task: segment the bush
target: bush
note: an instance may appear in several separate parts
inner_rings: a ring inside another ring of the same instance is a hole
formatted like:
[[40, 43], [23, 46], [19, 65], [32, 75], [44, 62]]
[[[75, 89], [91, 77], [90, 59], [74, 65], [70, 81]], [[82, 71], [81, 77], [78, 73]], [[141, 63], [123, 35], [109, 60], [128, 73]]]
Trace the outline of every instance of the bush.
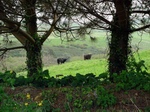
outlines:
[[143, 89], [147, 91], [150, 91], [149, 86], [150, 88], [149, 84], [150, 86], [150, 75], [146, 70], [146, 68], [144, 64], [144, 61], [143, 60], [137, 63], [135, 62], [130, 63], [130, 69], [127, 70], [129, 71], [122, 71], [122, 73], [120, 75], [114, 74], [113, 73], [114, 81], [116, 84], [116, 89], [118, 90], [122, 90], [137, 89]]

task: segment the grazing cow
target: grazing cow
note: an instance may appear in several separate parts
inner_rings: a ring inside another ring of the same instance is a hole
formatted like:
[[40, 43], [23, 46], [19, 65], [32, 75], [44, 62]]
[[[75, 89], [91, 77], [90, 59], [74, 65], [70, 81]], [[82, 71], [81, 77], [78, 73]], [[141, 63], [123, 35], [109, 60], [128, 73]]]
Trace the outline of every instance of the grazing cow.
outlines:
[[61, 64], [66, 62], [69, 58], [58, 58], [57, 61], [58, 64]]
[[84, 60], [90, 60], [92, 56], [92, 54], [85, 54], [84, 56]]

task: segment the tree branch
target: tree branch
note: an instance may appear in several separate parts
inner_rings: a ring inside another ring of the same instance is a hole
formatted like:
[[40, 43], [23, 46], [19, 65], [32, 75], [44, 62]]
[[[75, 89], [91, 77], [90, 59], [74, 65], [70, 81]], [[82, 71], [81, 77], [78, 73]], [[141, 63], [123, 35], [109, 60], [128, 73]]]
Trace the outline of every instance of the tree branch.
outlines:
[[4, 23], [10, 30], [9, 34], [10, 33], [12, 33], [24, 46], [26, 44], [26, 40], [28, 40], [32, 43], [35, 43], [35, 40], [29, 35], [21, 29], [20, 28], [20, 24], [21, 23], [17, 22], [11, 20], [7, 17], [5, 12], [4, 11], [3, 5], [1, 1], [0, 2], [0, 20], [4, 22]]
[[0, 51], [5, 51], [17, 49], [26, 48], [23, 46], [16, 46], [18, 47], [6, 48], [1, 48]]
[[133, 13], [139, 13], [150, 14], [150, 10], [145, 11], [141, 10], [134, 10], [130, 12]]
[[51, 26], [49, 30], [43, 35], [41, 39], [41, 43], [43, 43], [53, 31], [54, 28], [57, 20], [57, 16], [55, 12], [54, 17], [54, 18]]
[[150, 28], [150, 24], [148, 25], [146, 25], [136, 29], [131, 30], [130, 33], [131, 33], [142, 30], [149, 28]]
[[1, 55], [0, 53], [0, 57], [4, 58], [3, 57], [3, 56], [8, 50], [12, 50], [17, 49], [26, 48], [23, 46], [16, 46], [18, 47], [6, 48], [2, 48], [1, 47], [0, 52], [3, 51]]
[[79, 0], [75, 0], [75, 2], [79, 3], [80, 5], [87, 9], [90, 14], [96, 17], [107, 24], [115, 27], [119, 27], [115, 25], [111, 22], [106, 19], [102, 16], [98, 14], [95, 10], [90, 8], [80, 1]]
[[[51, 3], [50, 4], [50, 5], [53, 11], [53, 15], [54, 15], [52, 23], [50, 29], [43, 35], [41, 39], [41, 43], [43, 43], [53, 31], [56, 27], [56, 24], [65, 13], [65, 12], [67, 9], [68, 3], [70, 2], [67, 2], [66, 6], [63, 10], [62, 13], [59, 13], [57, 12], [58, 8], [57, 10], [58, 6], [58, 3], [55, 9]], [[59, 15], [60, 14], [62, 15]]]

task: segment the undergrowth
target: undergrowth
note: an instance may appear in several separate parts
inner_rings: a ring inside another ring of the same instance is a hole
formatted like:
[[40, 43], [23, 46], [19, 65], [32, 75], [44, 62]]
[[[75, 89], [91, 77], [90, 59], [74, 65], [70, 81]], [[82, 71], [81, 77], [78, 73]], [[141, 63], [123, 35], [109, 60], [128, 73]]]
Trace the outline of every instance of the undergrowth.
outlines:
[[[84, 75], [77, 73], [76, 76], [71, 76], [71, 75], [60, 78], [58, 77], [59, 78], [50, 77], [49, 74], [48, 70], [43, 71], [36, 74], [32, 77], [26, 78], [22, 76], [16, 77], [16, 73], [13, 71], [7, 71], [3, 73], [0, 73], [0, 111], [4, 112], [8, 112], [13, 111], [19, 112], [23, 110], [25, 112], [31, 111], [32, 112], [60, 112], [62, 108], [65, 112], [78, 112], [76, 111], [83, 112], [89, 112], [93, 110], [90, 110], [97, 107], [98, 111], [102, 111], [111, 107], [117, 103], [117, 99], [114, 95], [113, 92], [121, 91], [125, 91], [133, 89], [139, 90], [143, 90], [149, 92], [150, 92], [150, 74], [146, 71], [146, 67], [144, 65], [144, 61], [141, 61], [137, 63], [136, 62], [132, 63], [130, 63], [130, 69], [127, 70], [129, 71], [122, 71], [121, 75], [114, 74], [114, 83], [109, 82], [109, 74], [107, 73], [103, 73], [96, 77], [93, 73], [89, 73]], [[34, 86], [38, 88], [52, 88], [51, 90], [47, 91], [43, 91], [41, 94], [41, 99], [37, 101], [32, 99], [30, 94], [23, 95], [17, 96], [11, 96], [7, 95], [4, 91], [4, 87], [12, 87], [12, 89], [14, 89], [19, 86]], [[60, 107], [55, 107], [54, 104], [58, 102], [59, 96], [61, 93], [65, 99]], [[107, 85], [113, 85], [113, 88], [108, 89], [104, 86]], [[13, 97], [21, 97], [19, 98], [23, 100], [18, 100]], [[146, 110], [150, 109], [146, 106]]]

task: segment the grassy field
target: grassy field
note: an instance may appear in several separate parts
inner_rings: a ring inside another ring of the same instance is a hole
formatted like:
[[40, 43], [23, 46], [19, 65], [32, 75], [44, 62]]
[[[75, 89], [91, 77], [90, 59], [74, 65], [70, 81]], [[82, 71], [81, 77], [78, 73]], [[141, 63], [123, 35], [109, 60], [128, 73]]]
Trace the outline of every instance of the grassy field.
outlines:
[[[91, 73], [95, 73], [93, 74], [98, 75], [104, 72], [107, 72], [108, 68], [108, 64], [106, 59], [94, 59], [90, 60], [85, 60], [87, 61], [81, 60], [70, 62], [66, 62], [65, 64], [59, 65], [54, 65], [50, 67], [46, 67], [45, 69], [48, 69], [50, 73], [50, 76], [54, 76], [54, 77], [59, 74], [62, 74], [63, 76], [72, 75], [76, 75], [76, 73], [79, 73], [85, 75], [83, 74]], [[137, 52], [135, 55], [136, 61], [139, 62], [140, 60], [144, 60], [145, 62], [145, 64], [147, 68], [148, 72], [150, 72], [150, 51], [142, 51], [138, 54]]]
[[[108, 44], [107, 37], [110, 37], [104, 32], [94, 32], [90, 35], [97, 38], [97, 42], [92, 42], [89, 37], [90, 36], [84, 36], [86, 37], [75, 41], [73, 41], [69, 42], [65, 41], [62, 42], [58, 37], [50, 36], [46, 41], [43, 46], [43, 50], [42, 51], [43, 57], [44, 69], [49, 69], [51, 77], [52, 76], [54, 76], [58, 74], [69, 75], [71, 74], [74, 75], [77, 73], [85, 74], [91, 72], [97, 75], [98, 75], [103, 72], [107, 71], [107, 62]], [[20, 50], [16, 50], [7, 52], [6, 57], [5, 59], [0, 61], [1, 66], [0, 67], [1, 71], [3, 70], [1, 69], [8, 70], [15, 70], [15, 71], [20, 73], [22, 71], [26, 68], [26, 57], [25, 59], [26, 54], [25, 50], [21, 49]], [[148, 34], [144, 34], [141, 36], [140, 34], [134, 33], [132, 39], [132, 46], [134, 51], [138, 51], [143, 53], [140, 53], [140, 58], [146, 60], [146, 64], [149, 68], [150, 57], [149, 59], [150, 51], [150, 46], [149, 48], [150, 42], [150, 35]], [[2, 42], [2, 38], [0, 38], [0, 47], [12, 47], [17, 45], [19, 46], [20, 45], [15, 38], [11, 38], [13, 42], [11, 44]], [[68, 57], [69, 55], [70, 59], [67, 63], [61, 65], [57, 65], [56, 60], [59, 57]], [[83, 58], [83, 54], [87, 54], [86, 53], [93, 53], [92, 60], [84, 61]]]
[[91, 60], [85, 60], [87, 61], [82, 60], [78, 61], [68, 62], [64, 64], [51, 66], [52, 67], [47, 67], [44, 69], [48, 69], [50, 74], [50, 76], [54, 76], [55, 77], [57, 75], [62, 74], [64, 76], [71, 75], [75, 76], [77, 72], [78, 73], [82, 74], [84, 75], [88, 73], [94, 73], [95, 75], [99, 75], [101, 73], [106, 72], [107, 68], [107, 64], [105, 59], [95, 59]]
[[145, 50], [149, 50], [150, 48], [150, 34], [146, 33], [141, 34], [139, 33], [133, 33], [132, 38], [132, 46], [134, 49]]
[[[44, 67], [45, 70], [48, 69], [51, 77], [56, 77], [56, 75], [60, 75], [66, 76], [71, 75], [75, 76], [78, 72], [79, 73], [83, 75], [87, 74], [88, 73], [92, 73], [96, 75], [97, 77], [100, 74], [108, 71], [108, 66], [107, 59], [103, 58], [99, 59], [85, 60], [79, 60], [69, 61], [63, 64], [57, 65], [53, 65], [48, 67]], [[135, 53], [134, 55], [137, 63], [138, 62], [141, 60], [144, 60], [145, 62], [146, 68], [147, 66], [147, 71], [150, 72], [150, 50], [148, 51], [142, 51], [139, 53]], [[26, 75], [26, 72], [21, 72], [19, 73], [17, 74], [19, 75]], [[60, 77], [61, 78], [63, 76], [60, 76]]]

